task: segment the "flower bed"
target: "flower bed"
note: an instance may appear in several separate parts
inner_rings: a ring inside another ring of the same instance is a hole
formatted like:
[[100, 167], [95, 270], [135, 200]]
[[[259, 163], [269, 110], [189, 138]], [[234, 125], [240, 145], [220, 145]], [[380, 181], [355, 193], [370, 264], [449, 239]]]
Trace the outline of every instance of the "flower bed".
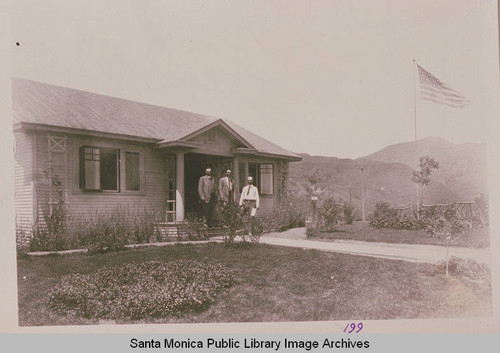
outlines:
[[182, 260], [171, 262], [149, 262], [140, 264], [132, 263], [119, 268], [102, 268], [90, 274], [73, 274], [64, 276], [60, 284], [50, 291], [48, 301], [49, 308], [60, 315], [65, 315], [69, 314], [86, 318], [107, 319], [127, 318], [135, 320], [145, 318], [165, 317], [195, 310], [202, 310], [215, 300], [217, 294], [221, 289], [232, 286], [234, 282], [232, 274], [220, 265], [214, 265], [193, 261]]

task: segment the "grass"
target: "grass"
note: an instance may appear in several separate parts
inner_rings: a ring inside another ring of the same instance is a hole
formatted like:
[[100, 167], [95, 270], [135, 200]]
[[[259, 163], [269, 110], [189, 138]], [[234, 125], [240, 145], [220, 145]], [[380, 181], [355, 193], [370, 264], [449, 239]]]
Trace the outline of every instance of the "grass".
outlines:
[[20, 326], [94, 324], [100, 321], [54, 314], [47, 307], [47, 294], [60, 280], [63, 275], [74, 273], [89, 273], [104, 266], [119, 267], [131, 262], [168, 261], [180, 259], [187, 259], [225, 266], [234, 273], [237, 284], [220, 292], [215, 302], [207, 310], [163, 319], [153, 319], [145, 321], [116, 320], [116, 323], [174, 323], [288, 321], [436, 318], [491, 316], [491, 291], [488, 282], [464, 281], [458, 278], [447, 277], [433, 265], [412, 263], [310, 250], [277, 247], [261, 244], [238, 244], [228, 247], [218, 244], [188, 245], [136, 249], [97, 255], [81, 254], [40, 257], [18, 257], [19, 322]]
[[[392, 243], [411, 244], [438, 245], [444, 245], [442, 241], [435, 237], [431, 237], [427, 232], [423, 231], [388, 229], [377, 229], [371, 226], [367, 223], [359, 222], [355, 222], [351, 225], [345, 225], [335, 232], [323, 232], [315, 239], [333, 240], [337, 239]], [[484, 248], [489, 247], [489, 227], [486, 226], [481, 228], [472, 229], [455, 241], [452, 245], [457, 247]]]

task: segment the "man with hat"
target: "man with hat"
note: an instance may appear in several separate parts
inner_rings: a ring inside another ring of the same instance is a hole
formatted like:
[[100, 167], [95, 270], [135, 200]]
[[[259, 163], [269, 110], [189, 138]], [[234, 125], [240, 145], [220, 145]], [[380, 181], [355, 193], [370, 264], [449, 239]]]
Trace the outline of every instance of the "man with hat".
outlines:
[[254, 218], [259, 207], [259, 196], [258, 189], [253, 184], [253, 177], [249, 176], [247, 179], [248, 184], [243, 188], [240, 199], [239, 205], [245, 208], [247, 214], [248, 212], [249, 221], [248, 230], [248, 234], [251, 235], [251, 227], [254, 222]]
[[219, 199], [224, 205], [230, 202], [234, 201], [234, 184], [233, 180], [231, 176], [231, 170], [227, 169], [225, 176], [220, 179], [219, 182]]
[[216, 192], [216, 186], [215, 181], [211, 173], [211, 168], [206, 168], [204, 176], [200, 177], [198, 185], [198, 193], [201, 201], [202, 211], [202, 215], [204, 220], [209, 228], [213, 226], [213, 220], [214, 214], [217, 195]]

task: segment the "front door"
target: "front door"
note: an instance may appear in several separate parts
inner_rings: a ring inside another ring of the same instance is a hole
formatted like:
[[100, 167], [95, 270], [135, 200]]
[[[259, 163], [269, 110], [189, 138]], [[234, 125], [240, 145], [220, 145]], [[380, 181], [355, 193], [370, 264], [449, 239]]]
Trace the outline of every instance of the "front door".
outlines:
[[194, 217], [198, 219], [201, 215], [201, 209], [200, 200], [198, 194], [198, 184], [199, 178], [205, 174], [205, 169], [210, 167], [217, 186], [220, 179], [225, 174], [226, 170], [231, 168], [232, 163], [232, 159], [215, 156], [190, 153], [185, 154], [185, 213], [187, 220]]
[[185, 157], [185, 211], [186, 219], [198, 218], [201, 214], [201, 207], [198, 194], [198, 182], [200, 177], [204, 175], [207, 162], [207, 159], [205, 155], [197, 154], [186, 154]]

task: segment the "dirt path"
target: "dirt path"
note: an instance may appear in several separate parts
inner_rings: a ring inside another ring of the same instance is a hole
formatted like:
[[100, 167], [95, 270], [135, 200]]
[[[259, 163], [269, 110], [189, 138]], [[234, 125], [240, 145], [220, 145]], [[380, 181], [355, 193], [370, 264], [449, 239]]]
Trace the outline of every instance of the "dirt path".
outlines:
[[[323, 241], [306, 239], [305, 228], [296, 228], [283, 232], [276, 232], [263, 234], [260, 241], [262, 243], [273, 245], [285, 246], [328, 251], [375, 257], [401, 260], [413, 262], [435, 263], [446, 258], [447, 248], [442, 246], [426, 245], [400, 244], [346, 240]], [[473, 259], [481, 263], [490, 264], [490, 252], [489, 248], [483, 249], [478, 249], [455, 247], [448, 248], [449, 256]]]

